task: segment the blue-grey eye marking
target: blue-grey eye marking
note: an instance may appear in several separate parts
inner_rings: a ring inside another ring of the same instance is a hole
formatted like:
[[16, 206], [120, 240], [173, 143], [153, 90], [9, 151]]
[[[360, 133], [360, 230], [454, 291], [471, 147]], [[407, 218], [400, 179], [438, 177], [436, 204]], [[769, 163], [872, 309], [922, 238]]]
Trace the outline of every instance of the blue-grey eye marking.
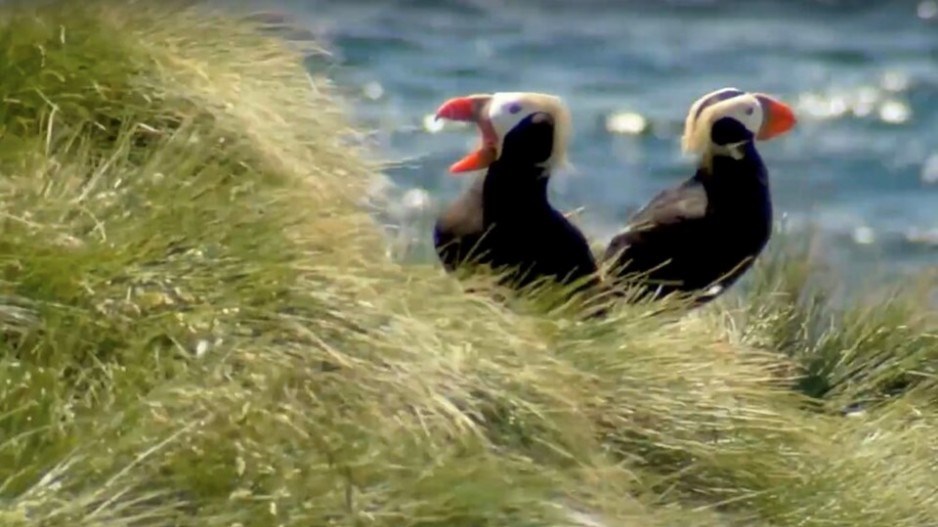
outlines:
[[695, 121], [699, 117], [703, 110], [714, 103], [727, 100], [744, 94], [745, 93], [737, 89], [730, 88], [726, 88], [715, 93], [703, 101], [698, 107], [694, 117]]
[[509, 104], [507, 109], [510, 114], [515, 114], [519, 112], [522, 108], [521, 104], [517, 103], [512, 103], [510, 104]]
[[748, 115], [752, 115], [754, 111], [754, 108], [750, 106], [746, 108], [745, 113]]

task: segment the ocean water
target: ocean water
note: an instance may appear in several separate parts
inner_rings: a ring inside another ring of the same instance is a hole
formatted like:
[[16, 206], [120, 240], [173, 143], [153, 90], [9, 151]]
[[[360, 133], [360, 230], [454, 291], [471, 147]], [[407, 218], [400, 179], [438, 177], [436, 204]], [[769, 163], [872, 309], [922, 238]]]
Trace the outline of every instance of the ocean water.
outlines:
[[256, 0], [251, 7], [278, 10], [331, 47], [334, 54], [331, 64], [310, 63], [312, 69], [326, 68], [353, 103], [355, 119], [372, 132], [368, 138], [378, 156], [394, 163], [386, 172], [387, 181], [374, 187], [397, 254], [423, 260], [432, 259], [430, 228], [435, 211], [462, 190], [468, 179], [449, 176], [446, 168], [478, 140], [474, 128], [437, 125], [430, 119], [436, 107], [448, 97], [484, 91], [545, 91], [564, 97], [573, 112], [572, 171], [557, 174], [551, 182], [551, 198], [561, 209], [582, 209], [578, 222], [597, 245], [608, 240], [631, 213], [661, 189], [692, 175], [694, 163], [679, 153], [680, 127], [691, 103], [706, 92], [725, 86], [770, 93], [793, 105], [801, 122], [792, 133], [759, 146], [770, 172], [778, 229], [813, 238], [821, 256], [855, 278], [902, 276], [938, 262], [938, 1], [678, 0], [561, 1], [429, 0], [370, 1]]

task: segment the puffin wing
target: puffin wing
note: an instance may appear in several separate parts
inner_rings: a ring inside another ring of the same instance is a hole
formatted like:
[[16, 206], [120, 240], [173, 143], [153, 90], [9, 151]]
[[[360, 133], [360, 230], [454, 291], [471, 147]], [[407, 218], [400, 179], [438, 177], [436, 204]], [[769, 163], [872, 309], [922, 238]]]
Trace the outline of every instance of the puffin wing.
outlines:
[[[626, 230], [612, 238], [603, 257], [604, 261], [623, 257], [626, 252], [633, 253], [643, 245], [657, 241], [663, 244], [679, 243], [682, 236], [690, 236], [705, 216], [708, 204], [707, 195], [703, 185], [696, 181], [690, 180], [682, 185], [662, 191], [651, 200], [648, 204], [633, 215]], [[666, 250], [665, 247], [655, 248]]]
[[438, 256], [445, 270], [452, 272], [469, 257], [480, 241], [484, 232], [482, 192], [483, 178], [479, 178], [468, 189], [444, 210], [437, 218], [433, 231], [433, 242]]

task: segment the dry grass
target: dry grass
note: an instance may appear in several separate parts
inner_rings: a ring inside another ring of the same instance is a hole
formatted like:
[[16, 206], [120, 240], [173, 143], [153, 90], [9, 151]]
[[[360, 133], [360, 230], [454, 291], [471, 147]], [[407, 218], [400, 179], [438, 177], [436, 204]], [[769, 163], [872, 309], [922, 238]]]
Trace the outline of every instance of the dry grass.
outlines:
[[[582, 322], [563, 313], [507, 308], [463, 292], [434, 266], [402, 266], [386, 260], [379, 231], [357, 205], [373, 170], [346, 141], [353, 136], [326, 80], [308, 78], [299, 52], [243, 21], [206, 15], [182, 3], [57, 2], [39, 11], [5, 6], [1, 30], [0, 174], [0, 523], [13, 526], [334, 525], [438, 526], [555, 525], [601, 521], [608, 525], [683, 526], [921, 526], [938, 518], [934, 369], [934, 325], [911, 294], [843, 310], [827, 302], [788, 259], [766, 260], [753, 289], [736, 307], [728, 301], [677, 320], [651, 316], [647, 306], [624, 308], [604, 322]], [[832, 411], [861, 398], [873, 402], [864, 415], [847, 419]]]

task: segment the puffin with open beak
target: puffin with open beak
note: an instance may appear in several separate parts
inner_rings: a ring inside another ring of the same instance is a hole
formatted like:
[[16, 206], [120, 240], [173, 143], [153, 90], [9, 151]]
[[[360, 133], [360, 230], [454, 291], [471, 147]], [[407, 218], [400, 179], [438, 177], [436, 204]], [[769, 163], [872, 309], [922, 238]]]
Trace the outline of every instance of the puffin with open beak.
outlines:
[[626, 283], [638, 287], [638, 298], [659, 298], [672, 293], [690, 295], [695, 305], [705, 304], [722, 294], [748, 270], [766, 245], [771, 235], [773, 216], [767, 169], [756, 148], [755, 141], [775, 138], [791, 130], [796, 125], [796, 118], [788, 105], [766, 94], [744, 92], [735, 88], [724, 88], [705, 95], [692, 105], [686, 119], [682, 145], [684, 151], [700, 156], [696, 173], [683, 183], [661, 192], [631, 218], [626, 229], [611, 240], [603, 257], [603, 266], [609, 270], [608, 277], [618, 285]]
[[569, 112], [559, 97], [537, 93], [505, 92], [491, 94], [477, 94], [448, 100], [437, 111], [437, 118], [476, 123], [481, 135], [480, 147], [452, 165], [449, 172], [458, 175], [473, 171], [486, 170], [463, 195], [450, 204], [438, 217], [433, 232], [434, 245], [444, 268], [450, 273], [465, 265], [486, 265], [502, 275], [501, 284], [523, 287], [544, 279], [570, 286], [575, 293], [599, 285], [597, 264], [583, 233], [548, 202], [548, 183], [553, 169], [565, 164], [570, 122]]

